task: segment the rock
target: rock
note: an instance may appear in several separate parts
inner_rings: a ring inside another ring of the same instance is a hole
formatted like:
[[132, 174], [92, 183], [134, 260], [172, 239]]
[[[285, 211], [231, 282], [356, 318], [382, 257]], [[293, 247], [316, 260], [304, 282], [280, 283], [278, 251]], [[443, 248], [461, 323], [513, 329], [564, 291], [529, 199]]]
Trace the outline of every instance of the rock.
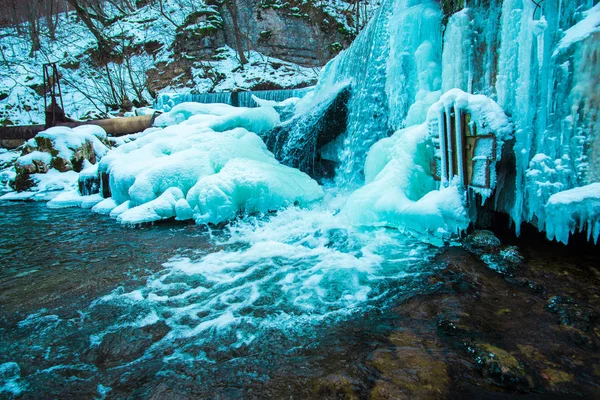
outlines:
[[555, 296], [550, 298], [546, 306], [547, 310], [558, 315], [560, 319], [560, 324], [562, 325], [574, 327], [583, 331], [590, 331], [597, 316], [595, 312], [589, 307], [578, 304], [571, 298], [567, 296]]
[[541, 376], [553, 387], [566, 383], [570, 383], [574, 381], [574, 376], [566, 372], [560, 370], [548, 368], [541, 371]]
[[37, 173], [47, 173], [50, 168], [51, 167], [42, 160], [33, 160], [33, 164], [35, 167]]
[[27, 174], [28, 175], [33, 174], [37, 172], [37, 170], [36, 166], [32, 163], [21, 163], [17, 162], [15, 165], [15, 170], [18, 175], [23, 175]]
[[343, 372], [342, 374], [335, 374], [329, 375], [323, 378], [319, 378], [314, 384], [313, 389], [314, 398], [328, 398], [359, 399], [359, 383]]
[[466, 249], [471, 252], [479, 255], [483, 253], [488, 253], [495, 252], [499, 251], [501, 244], [500, 240], [494, 235], [494, 233], [488, 230], [477, 230], [470, 234], [466, 237], [463, 244]]
[[20, 368], [18, 364], [14, 362], [7, 362], [0, 365], [0, 382], [5, 382], [16, 379], [20, 378], [21, 372]]
[[351, 90], [348, 85], [331, 98], [324, 101], [308, 113], [291, 120], [262, 135], [263, 140], [268, 148], [281, 163], [290, 167], [297, 168], [313, 177], [330, 177], [333, 173], [334, 161], [326, 159], [322, 156], [321, 151], [327, 144], [333, 141], [346, 130], [347, 118], [347, 105], [351, 95]]
[[14, 181], [10, 182], [10, 186], [15, 190], [19, 192], [25, 191], [35, 186], [36, 182], [31, 178], [30, 174], [26, 173], [20, 173], [22, 174], [17, 174]]
[[96, 174], [92, 175], [88, 175], [80, 174], [78, 181], [78, 185], [79, 193], [83, 196], [87, 196], [99, 193], [100, 191], [101, 181], [100, 176]]
[[79, 172], [83, 169], [84, 161], [87, 160], [92, 164], [96, 164], [96, 157], [92, 141], [86, 140], [83, 146], [78, 148], [74, 150], [74, 153], [70, 161], [71, 166], [75, 172]]
[[57, 156], [52, 159], [51, 165], [52, 167], [53, 168], [61, 172], [65, 172], [73, 170], [73, 167], [70, 161], [62, 157], [58, 156]]
[[492, 378], [497, 385], [514, 389], [523, 390], [529, 390], [531, 387], [530, 379], [526, 376], [524, 369], [517, 359], [510, 353], [505, 350], [487, 343], [479, 343], [468, 347], [467, 350], [474, 356], [475, 362], [483, 375], [487, 377]]
[[504, 275], [511, 275], [515, 269], [522, 265], [524, 258], [520, 253], [518, 247], [514, 246], [503, 246], [498, 238], [491, 231], [485, 230], [476, 230], [465, 238], [463, 245], [465, 249], [479, 256], [481, 260], [485, 262], [488, 267], [497, 272]]

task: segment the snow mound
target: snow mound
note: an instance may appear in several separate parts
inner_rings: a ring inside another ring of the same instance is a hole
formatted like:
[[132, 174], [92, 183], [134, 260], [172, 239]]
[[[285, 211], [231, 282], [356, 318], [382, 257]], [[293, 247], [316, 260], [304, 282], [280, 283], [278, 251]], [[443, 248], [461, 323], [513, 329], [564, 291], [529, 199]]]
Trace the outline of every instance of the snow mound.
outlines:
[[[293, 204], [306, 204], [323, 197], [323, 191], [309, 176], [296, 170], [279, 164], [258, 136], [249, 129], [259, 132], [271, 129], [279, 122], [279, 114], [271, 107], [244, 109], [215, 106], [190, 107], [183, 105], [174, 108], [162, 121], [167, 124], [180, 119], [180, 124], [146, 131], [135, 141], [123, 145], [112, 151], [100, 162], [98, 171], [109, 175], [109, 184], [112, 197], [95, 206], [93, 210], [117, 218], [122, 224], [138, 224], [173, 218], [180, 220], [194, 219], [198, 223], [219, 223], [233, 218], [240, 213], [265, 212]], [[229, 114], [217, 115], [229, 108]]]
[[467, 228], [470, 222], [460, 192], [454, 184], [436, 191], [437, 185], [430, 172], [430, 161], [433, 156], [433, 148], [429, 142], [427, 124], [422, 124], [397, 131], [392, 137], [384, 139], [374, 145], [368, 153], [365, 168], [367, 184], [353, 193], [348, 199], [342, 211], [354, 225], [362, 225], [395, 227], [402, 231], [424, 237], [431, 234], [434, 244], [440, 244], [454, 234]]
[[84, 125], [74, 128], [59, 126], [50, 128], [36, 135], [35, 141], [38, 147], [43, 147], [39, 144], [46, 140], [50, 141], [52, 149], [58, 151], [58, 156], [64, 159], [69, 160], [73, 158], [76, 150], [84, 146], [86, 141], [92, 143], [96, 157], [101, 158], [108, 152], [108, 147], [101, 141], [106, 140], [107, 135], [103, 128], [93, 125]]
[[594, 183], [589, 185], [576, 188], [560, 192], [555, 194], [550, 197], [545, 207], [546, 217], [546, 231], [547, 237], [567, 244], [570, 235], [578, 231], [582, 232], [587, 231], [588, 240], [593, 239], [596, 244], [600, 236], [600, 183]]

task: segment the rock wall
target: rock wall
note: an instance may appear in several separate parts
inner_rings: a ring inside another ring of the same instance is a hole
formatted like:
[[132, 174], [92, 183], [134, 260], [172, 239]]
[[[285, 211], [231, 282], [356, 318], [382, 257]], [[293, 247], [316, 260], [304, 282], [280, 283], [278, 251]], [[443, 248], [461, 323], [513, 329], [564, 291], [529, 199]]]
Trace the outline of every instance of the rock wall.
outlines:
[[[254, 49], [266, 55], [278, 58], [304, 66], [321, 67], [343, 48], [347, 47], [354, 38], [353, 34], [322, 9], [313, 4], [295, 0], [289, 1], [279, 5], [272, 1], [262, 0], [247, 0], [236, 2], [239, 29], [245, 43], [246, 48]], [[225, 35], [226, 43], [232, 47], [235, 42], [234, 33], [235, 29], [231, 14], [225, 4], [219, 4], [219, 10], [223, 18], [223, 28]]]
[[[355, 32], [351, 31], [319, 6], [297, 0], [291, 0], [281, 4], [272, 0], [231, 0], [232, 10], [221, 0], [210, 0], [206, 2], [213, 7], [210, 11], [201, 11], [190, 14], [179, 29], [173, 44], [175, 59], [169, 63], [161, 63], [147, 72], [149, 89], [155, 92], [167, 86], [185, 86], [192, 76], [192, 67], [199, 62], [215, 60], [221, 57], [219, 49], [226, 45], [237, 50], [235, 34], [238, 33], [243, 51], [255, 50], [267, 56], [276, 58], [306, 67], [320, 67], [324, 65], [344, 48], [350, 45], [355, 36]], [[236, 14], [237, 25], [233, 20], [231, 10]], [[352, 23], [352, 14], [345, 17]]]

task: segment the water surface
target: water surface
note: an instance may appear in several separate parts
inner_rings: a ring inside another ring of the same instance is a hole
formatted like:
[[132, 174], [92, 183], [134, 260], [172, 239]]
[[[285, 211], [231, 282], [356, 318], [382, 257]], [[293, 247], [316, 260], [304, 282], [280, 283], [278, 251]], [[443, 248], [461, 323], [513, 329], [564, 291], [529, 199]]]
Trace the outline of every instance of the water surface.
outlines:
[[340, 369], [364, 370], [364, 359], [376, 344], [386, 341], [392, 318], [391, 308], [409, 297], [427, 290], [426, 278], [436, 267], [430, 260], [435, 250], [388, 229], [356, 229], [347, 227], [335, 213], [316, 205], [312, 211], [292, 208], [267, 216], [245, 218], [218, 230], [194, 225], [169, 223], [135, 229], [118, 226], [114, 220], [79, 209], [50, 210], [40, 203], [0, 203], [1, 226], [0, 249], [0, 386], [6, 395], [33, 398], [41, 396], [117, 398], [126, 397], [170, 397], [175, 391], [185, 396], [237, 398], [270, 395], [278, 398], [291, 393], [310, 398], [311, 389], [302, 383]]

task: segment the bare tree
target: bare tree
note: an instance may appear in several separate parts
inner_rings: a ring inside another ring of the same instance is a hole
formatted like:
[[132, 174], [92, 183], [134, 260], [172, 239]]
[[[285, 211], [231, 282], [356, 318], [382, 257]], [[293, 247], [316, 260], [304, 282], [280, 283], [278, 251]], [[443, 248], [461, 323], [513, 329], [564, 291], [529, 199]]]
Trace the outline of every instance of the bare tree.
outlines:
[[232, 24], [232, 28], [235, 44], [236, 50], [238, 54], [239, 59], [242, 66], [248, 63], [248, 61], [244, 52], [244, 48], [242, 38], [242, 31], [240, 25], [239, 15], [240, 7], [240, 2], [245, 0], [222, 0], [222, 3], [225, 7], [231, 19]]
[[99, 27], [96, 26], [93, 21], [94, 19], [102, 21], [106, 19], [99, 14], [91, 11], [79, 0], [67, 0], [69, 4], [73, 7], [76, 12], [78, 16], [86, 26], [92, 35], [96, 38], [98, 45], [99, 50], [110, 50], [112, 46], [110, 40], [104, 36]]

